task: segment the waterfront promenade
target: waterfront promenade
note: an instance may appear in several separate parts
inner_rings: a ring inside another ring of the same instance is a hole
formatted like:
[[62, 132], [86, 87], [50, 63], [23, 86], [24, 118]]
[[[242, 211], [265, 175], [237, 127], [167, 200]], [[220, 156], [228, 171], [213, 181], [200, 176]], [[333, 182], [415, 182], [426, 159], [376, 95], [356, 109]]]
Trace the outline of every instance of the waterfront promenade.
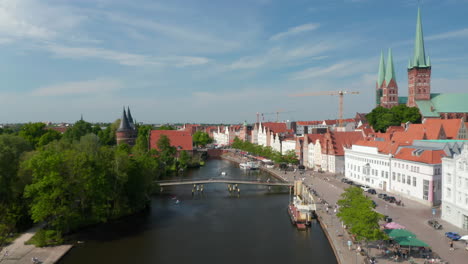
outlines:
[[40, 248], [33, 245], [25, 245], [24, 243], [30, 239], [35, 233], [38, 228], [37, 226], [22, 234], [9, 245], [2, 249], [0, 253], [0, 264], [32, 264], [32, 258], [35, 257], [43, 264], [50, 264], [55, 263], [67, 253], [72, 247], [72, 245], [63, 245], [51, 247], [44, 247]]
[[[414, 201], [402, 198], [406, 207], [397, 206], [393, 203], [388, 203], [374, 195], [367, 194], [378, 204], [376, 210], [385, 215], [389, 215], [395, 221], [405, 226], [410, 231], [416, 234], [417, 238], [427, 243], [435, 253], [450, 264], [461, 264], [468, 263], [468, 251], [464, 250], [465, 244], [463, 241], [455, 241], [454, 246], [455, 250], [449, 251], [449, 240], [445, 237], [444, 233], [448, 231], [458, 232], [462, 235], [468, 233], [440, 219], [437, 220], [445, 227], [441, 230], [435, 230], [427, 224], [427, 220], [431, 218], [431, 208]], [[328, 202], [329, 205], [335, 205], [341, 194], [349, 185], [340, 182], [341, 178], [329, 173], [318, 173], [307, 171], [302, 175], [300, 171], [292, 172], [286, 172], [275, 169], [264, 169], [286, 181], [292, 181], [302, 179], [307, 186], [316, 190], [320, 197]], [[357, 256], [355, 251], [349, 251], [346, 244], [348, 240], [347, 233], [343, 229], [338, 219], [333, 212], [332, 208], [328, 215], [323, 209], [323, 205], [321, 205], [318, 214], [336, 254], [339, 262], [344, 264], [361, 263], [365, 263], [363, 256]], [[378, 249], [374, 247], [370, 249], [369, 255], [375, 257], [378, 263], [395, 263], [389, 257], [382, 255]], [[226, 158], [236, 162], [240, 161], [238, 156], [231, 156]], [[421, 258], [414, 258], [415, 263], [425, 263]], [[402, 263], [409, 263], [409, 260], [401, 260]], [[353, 242], [353, 249], [356, 246]]]

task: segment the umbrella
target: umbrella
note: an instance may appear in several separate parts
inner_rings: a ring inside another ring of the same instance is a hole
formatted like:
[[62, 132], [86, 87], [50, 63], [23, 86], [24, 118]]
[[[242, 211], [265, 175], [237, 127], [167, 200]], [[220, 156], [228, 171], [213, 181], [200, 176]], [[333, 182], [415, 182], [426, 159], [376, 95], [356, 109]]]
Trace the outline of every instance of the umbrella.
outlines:
[[405, 226], [399, 224], [395, 222], [389, 222], [391, 223], [386, 223], [384, 226], [385, 229], [405, 229]]
[[415, 237], [409, 236], [411, 237], [395, 237], [394, 240], [396, 242], [401, 246], [426, 247], [428, 247], [428, 245], [424, 242], [420, 240]]
[[415, 237], [417, 236], [413, 233], [405, 229], [384, 229], [384, 231], [390, 238], [403, 237]]
[[458, 240], [464, 240], [468, 241], [468, 235], [465, 235], [463, 236]]

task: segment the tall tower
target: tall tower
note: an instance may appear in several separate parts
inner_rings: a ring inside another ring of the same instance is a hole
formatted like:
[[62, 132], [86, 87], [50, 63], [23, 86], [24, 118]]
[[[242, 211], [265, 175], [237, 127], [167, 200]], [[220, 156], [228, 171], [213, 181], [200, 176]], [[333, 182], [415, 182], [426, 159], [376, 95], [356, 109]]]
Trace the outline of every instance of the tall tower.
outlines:
[[388, 54], [385, 76], [382, 86], [381, 106], [388, 108], [398, 105], [398, 88], [396, 80], [395, 72], [394, 68], [392, 52], [389, 48]]
[[120, 121], [120, 125], [116, 132], [116, 136], [117, 144], [125, 143], [131, 146], [135, 145], [136, 135], [136, 131], [132, 126], [129, 121], [125, 108], [124, 107], [123, 110], [122, 117]]
[[424, 44], [422, 25], [421, 19], [420, 8], [418, 8], [416, 31], [415, 43], [414, 50], [414, 55], [413, 59], [410, 59], [408, 67], [408, 98], [407, 105], [410, 107], [416, 107], [416, 100], [430, 100], [430, 88], [431, 66], [429, 57], [426, 58]]
[[382, 94], [383, 84], [385, 77], [385, 68], [383, 51], [382, 50], [381, 54], [379, 66], [378, 77], [378, 79], [376, 83], [376, 106], [380, 106], [381, 104], [381, 100]]

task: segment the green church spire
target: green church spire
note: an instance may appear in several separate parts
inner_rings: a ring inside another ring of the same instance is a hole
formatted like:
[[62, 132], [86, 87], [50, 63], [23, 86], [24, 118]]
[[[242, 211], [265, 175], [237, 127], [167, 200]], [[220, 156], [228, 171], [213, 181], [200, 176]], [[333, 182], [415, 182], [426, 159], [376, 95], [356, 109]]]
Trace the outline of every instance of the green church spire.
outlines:
[[393, 62], [392, 52], [391, 49], [389, 49], [388, 54], [386, 70], [385, 77], [386, 85], [388, 85], [392, 79], [396, 81], [395, 72]]
[[381, 55], [380, 59], [378, 75], [377, 86], [379, 87], [381, 86], [383, 81], [385, 78], [385, 71], [384, 58], [383, 51], [381, 51]]
[[420, 8], [418, 8], [417, 22], [416, 27], [416, 34], [414, 50], [414, 55], [413, 60], [412, 67], [427, 67], [426, 60], [424, 45], [423, 33], [422, 26], [420, 10]]

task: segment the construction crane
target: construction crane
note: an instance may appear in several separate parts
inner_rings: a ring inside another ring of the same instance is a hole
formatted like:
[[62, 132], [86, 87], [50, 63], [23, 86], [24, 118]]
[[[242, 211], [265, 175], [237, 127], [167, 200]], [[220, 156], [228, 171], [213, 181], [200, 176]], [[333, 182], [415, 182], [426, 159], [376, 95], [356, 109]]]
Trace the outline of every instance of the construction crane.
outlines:
[[279, 122], [279, 114], [282, 113], [286, 113], [295, 112], [293, 111], [286, 111], [283, 109], [279, 109], [274, 112], [266, 113], [261, 113], [257, 112], [257, 124], [260, 120], [260, 115], [263, 122], [264, 120], [264, 116], [267, 115], [271, 115], [276, 114], [276, 122]]
[[341, 128], [343, 121], [343, 98], [345, 94], [359, 94], [359, 92], [357, 91], [348, 91], [343, 90], [339, 91], [324, 91], [307, 93], [290, 95], [288, 96], [295, 97], [313, 96], [330, 95], [339, 96], [339, 125]]

